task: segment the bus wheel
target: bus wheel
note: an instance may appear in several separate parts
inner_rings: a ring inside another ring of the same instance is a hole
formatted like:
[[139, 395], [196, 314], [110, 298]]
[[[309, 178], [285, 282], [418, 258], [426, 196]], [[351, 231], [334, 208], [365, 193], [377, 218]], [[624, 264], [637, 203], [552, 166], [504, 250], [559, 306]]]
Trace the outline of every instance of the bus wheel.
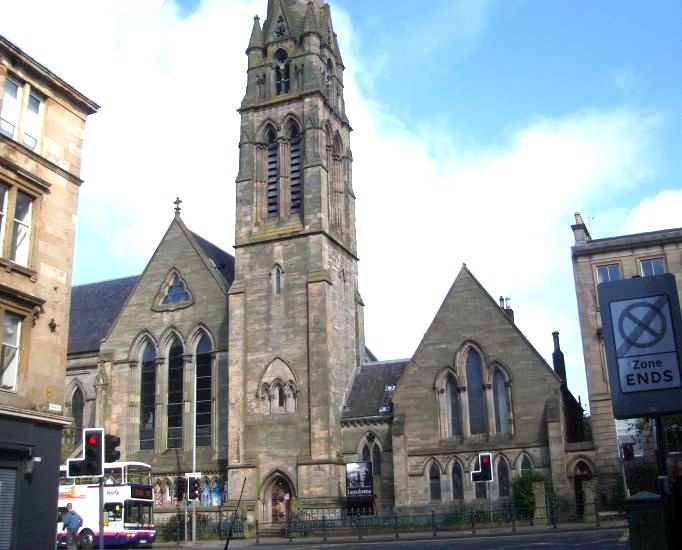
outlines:
[[90, 529], [85, 529], [79, 534], [78, 543], [79, 548], [84, 549], [90, 549], [94, 548], [94, 544], [95, 540], [94, 538], [94, 534]]

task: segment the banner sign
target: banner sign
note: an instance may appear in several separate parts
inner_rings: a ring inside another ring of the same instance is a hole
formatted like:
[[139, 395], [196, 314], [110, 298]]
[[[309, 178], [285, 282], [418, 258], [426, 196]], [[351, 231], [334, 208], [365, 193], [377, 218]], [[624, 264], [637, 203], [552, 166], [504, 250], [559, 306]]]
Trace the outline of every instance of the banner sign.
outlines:
[[357, 462], [346, 464], [346, 495], [348, 500], [357, 501], [372, 501], [374, 492], [373, 487], [372, 462]]

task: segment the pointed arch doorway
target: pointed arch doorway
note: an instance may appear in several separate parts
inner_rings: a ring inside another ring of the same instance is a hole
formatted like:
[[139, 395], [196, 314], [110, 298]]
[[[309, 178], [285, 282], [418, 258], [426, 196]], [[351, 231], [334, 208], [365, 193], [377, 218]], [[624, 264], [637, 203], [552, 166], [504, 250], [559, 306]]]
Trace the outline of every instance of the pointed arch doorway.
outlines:
[[264, 502], [263, 519], [265, 522], [278, 523], [283, 523], [288, 520], [291, 509], [291, 501], [293, 497], [293, 493], [291, 485], [287, 479], [281, 475], [276, 475], [267, 486], [264, 492]]
[[589, 466], [582, 460], [579, 460], [575, 466], [574, 473], [574, 491], [576, 506], [576, 514], [578, 518], [582, 518], [584, 516], [586, 503], [586, 497], [583, 484], [587, 481], [592, 480], [592, 472]]

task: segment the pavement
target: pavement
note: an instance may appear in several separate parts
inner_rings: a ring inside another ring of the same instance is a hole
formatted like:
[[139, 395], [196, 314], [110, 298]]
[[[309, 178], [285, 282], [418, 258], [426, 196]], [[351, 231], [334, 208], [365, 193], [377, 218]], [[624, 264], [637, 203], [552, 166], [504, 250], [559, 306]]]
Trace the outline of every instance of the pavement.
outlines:
[[[471, 539], [479, 537], [502, 536], [512, 536], [524, 534], [536, 534], [547, 533], [550, 537], [552, 533], [581, 532], [599, 530], [626, 529], [628, 525], [626, 520], [614, 520], [606, 522], [602, 522], [599, 527], [590, 523], [570, 523], [560, 524], [555, 528], [547, 524], [517, 526], [515, 533], [509, 526], [501, 527], [476, 529], [475, 535], [469, 530], [462, 529], [456, 530], [439, 530], [434, 538], [433, 531], [400, 532], [398, 540], [393, 533], [372, 534], [370, 530], [364, 530], [361, 540], [356, 534], [350, 535], [328, 536], [325, 542], [322, 536], [294, 537], [291, 541], [298, 546], [328, 544], [351, 544], [361, 542], [369, 543], [388, 542], [399, 540], [411, 541], [428, 540], [444, 540]], [[232, 539], [228, 548], [267, 547], [285, 547], [291, 544], [287, 537], [261, 537], [258, 543], [255, 538], [243, 539]], [[226, 541], [214, 540], [200, 540], [195, 543], [189, 542], [180, 542], [181, 547], [194, 548], [210, 547], [214, 548], [218, 545], [224, 545]], [[154, 548], [178, 548], [178, 543], [174, 542], [155, 543]]]

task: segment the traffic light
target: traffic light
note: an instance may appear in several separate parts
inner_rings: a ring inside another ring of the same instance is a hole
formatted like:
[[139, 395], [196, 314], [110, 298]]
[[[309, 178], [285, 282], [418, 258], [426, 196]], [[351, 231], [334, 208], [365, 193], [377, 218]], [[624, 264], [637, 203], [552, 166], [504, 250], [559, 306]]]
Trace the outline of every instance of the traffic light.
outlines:
[[626, 443], [622, 443], [622, 454], [623, 460], [628, 461], [633, 460], [634, 458], [634, 450], [633, 443], [629, 442], [624, 442]]
[[176, 500], [180, 501], [184, 500], [187, 493], [187, 478], [183, 476], [179, 476], [176, 480]]
[[492, 461], [492, 453], [479, 453], [478, 462], [478, 470], [472, 471], [471, 476], [473, 482], [485, 482], [493, 480]]
[[105, 461], [109, 463], [114, 462], [120, 459], [121, 453], [117, 448], [120, 444], [120, 438], [114, 435], [106, 434], [105, 437]]
[[87, 428], [83, 430], [83, 453], [81, 459], [69, 459], [67, 462], [67, 476], [71, 478], [84, 477], [98, 477], [103, 475], [104, 445], [104, 436], [103, 429], [99, 428]]
[[100, 428], [84, 429], [84, 444], [83, 473], [80, 475], [95, 476], [103, 476], [104, 451], [103, 430]]
[[190, 477], [188, 484], [188, 500], [198, 500], [200, 496], [200, 479], [197, 477]]
[[77, 478], [83, 476], [83, 459], [67, 459], [67, 477], [72, 478]]

